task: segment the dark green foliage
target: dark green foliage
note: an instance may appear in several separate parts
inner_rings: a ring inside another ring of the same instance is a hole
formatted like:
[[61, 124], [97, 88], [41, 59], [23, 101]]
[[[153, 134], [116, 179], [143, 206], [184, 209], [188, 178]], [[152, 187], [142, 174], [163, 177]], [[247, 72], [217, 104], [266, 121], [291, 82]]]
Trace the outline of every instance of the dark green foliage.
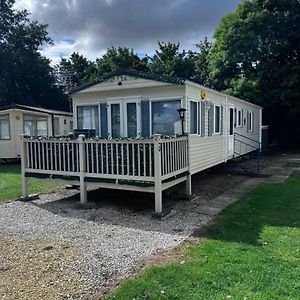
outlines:
[[209, 64], [210, 54], [212, 47], [212, 43], [208, 41], [207, 37], [205, 37], [203, 41], [200, 41], [197, 45], [196, 43], [196, 47], [199, 51], [194, 53], [194, 74], [191, 79], [196, 82], [197, 82], [206, 86], [210, 86]]
[[89, 60], [84, 56], [74, 52], [71, 54], [70, 58], [66, 59], [67, 58], [62, 58], [60, 62], [56, 67], [57, 73], [57, 79], [59, 83], [64, 89], [67, 92], [69, 92], [71, 88], [85, 83], [89, 81], [97, 78], [97, 71], [95, 63]]
[[238, 202], [224, 210], [218, 223], [209, 227], [207, 236], [197, 244], [187, 248], [177, 249], [183, 254], [188, 255], [179, 262], [175, 262], [162, 267], [152, 267], [137, 277], [126, 281], [117, 292], [107, 298], [119, 300], [132, 299], [140, 300], [145, 299], [151, 300], [162, 299], [214, 299], [298, 299], [300, 292], [299, 282], [300, 270], [300, 218], [300, 174], [298, 173], [289, 178], [287, 182], [280, 184], [269, 184], [261, 185]]
[[106, 53], [101, 57], [96, 59], [96, 63], [98, 75], [102, 75], [109, 72], [114, 71], [120, 68], [131, 69], [142, 71], [148, 71], [148, 61], [147, 57], [141, 58], [135, 53], [133, 49], [130, 49], [126, 47], [120, 47], [116, 48], [112, 47], [107, 49]]
[[[285, 130], [277, 131], [277, 136], [282, 139], [290, 137], [290, 142], [295, 142], [297, 126], [291, 120], [300, 117], [300, 38], [300, 0], [247, 0], [241, 3], [237, 10], [223, 18], [215, 33], [215, 41], [210, 59], [212, 85], [217, 89], [249, 100], [265, 107], [270, 113], [265, 116], [275, 129], [277, 123], [281, 123]], [[273, 112], [279, 110], [289, 111], [287, 117], [273, 118]], [[288, 131], [289, 127], [293, 131]]]
[[51, 108], [63, 109], [67, 107], [66, 97], [55, 85], [55, 79], [52, 73], [52, 69], [49, 64], [49, 60], [42, 56], [38, 51], [42, 46], [53, 43], [47, 34], [47, 25], [41, 24], [35, 21], [29, 21], [29, 12], [16, 10], [13, 8], [14, 0], [1, 0], [0, 3], [0, 105], [6, 105], [11, 103], [15, 103], [40, 106]]
[[195, 56], [194, 52], [190, 51], [186, 52], [185, 50], [179, 51], [180, 45], [179, 43], [172, 43], [158, 42], [159, 49], [155, 51], [155, 54], [151, 57], [149, 56], [150, 63], [149, 66], [151, 72], [160, 74], [173, 76], [187, 79], [191, 79], [194, 74], [194, 66]]

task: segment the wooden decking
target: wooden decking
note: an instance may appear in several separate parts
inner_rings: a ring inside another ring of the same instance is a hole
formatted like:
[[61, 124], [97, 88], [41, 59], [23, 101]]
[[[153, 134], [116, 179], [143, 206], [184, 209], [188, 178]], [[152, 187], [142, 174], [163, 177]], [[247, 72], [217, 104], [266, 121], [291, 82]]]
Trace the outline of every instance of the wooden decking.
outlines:
[[82, 203], [87, 203], [86, 185], [89, 184], [104, 187], [151, 192], [155, 192], [155, 211], [159, 214], [162, 210], [162, 191], [182, 181], [187, 180], [187, 194], [191, 193], [190, 183], [188, 149], [188, 137], [161, 138], [159, 134], [150, 139], [122, 139], [118, 140], [94, 139], [87, 139], [82, 135], [76, 140], [61, 138], [52, 138], [46, 139], [27, 137], [22, 137], [22, 164], [23, 186], [23, 197], [28, 197], [28, 179], [33, 176], [42, 177], [48, 176], [58, 179], [67, 179], [80, 182], [81, 198]]

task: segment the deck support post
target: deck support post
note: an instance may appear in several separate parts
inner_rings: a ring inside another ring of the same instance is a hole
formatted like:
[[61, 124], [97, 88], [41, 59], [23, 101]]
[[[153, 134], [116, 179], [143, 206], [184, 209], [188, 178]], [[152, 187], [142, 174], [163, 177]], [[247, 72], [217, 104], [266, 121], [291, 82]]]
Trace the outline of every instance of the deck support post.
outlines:
[[85, 138], [85, 135], [80, 135], [78, 136], [79, 146], [79, 151], [80, 171], [80, 200], [81, 204], [86, 204], [87, 202], [87, 192], [85, 180], [86, 163], [85, 156], [86, 158], [85, 151], [85, 146], [84, 142]]
[[187, 196], [191, 196], [192, 194], [192, 183], [191, 174], [188, 174], [186, 177], [186, 194]]
[[21, 167], [22, 185], [22, 196], [23, 198], [27, 198], [29, 196], [28, 189], [28, 179], [26, 176], [26, 167], [27, 163], [26, 158], [26, 145], [24, 140], [24, 136], [22, 133], [21, 138]]
[[161, 150], [160, 141], [161, 135], [159, 134], [154, 134], [154, 165], [155, 185], [155, 213], [159, 214], [162, 213], [162, 188], [161, 169]]

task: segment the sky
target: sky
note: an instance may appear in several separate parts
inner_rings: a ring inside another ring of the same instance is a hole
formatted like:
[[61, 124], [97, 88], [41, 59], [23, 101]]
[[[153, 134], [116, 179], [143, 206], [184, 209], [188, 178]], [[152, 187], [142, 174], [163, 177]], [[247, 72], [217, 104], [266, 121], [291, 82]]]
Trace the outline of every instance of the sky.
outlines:
[[241, 0], [16, 0], [15, 7], [19, 9], [27, 9], [31, 14], [31, 19], [49, 25], [48, 31], [55, 44], [44, 48], [41, 53], [51, 59], [52, 64], [58, 63], [61, 57], [67, 57], [74, 52], [78, 52], [92, 60], [104, 54], [106, 49], [113, 46], [115, 47], [124, 46], [132, 48], [140, 55], [153, 53], [157, 47], [157, 41], [172, 42], [179, 42], [183, 49], [193, 49], [194, 45], [207, 36], [212, 39], [214, 31], [223, 16], [236, 9]]

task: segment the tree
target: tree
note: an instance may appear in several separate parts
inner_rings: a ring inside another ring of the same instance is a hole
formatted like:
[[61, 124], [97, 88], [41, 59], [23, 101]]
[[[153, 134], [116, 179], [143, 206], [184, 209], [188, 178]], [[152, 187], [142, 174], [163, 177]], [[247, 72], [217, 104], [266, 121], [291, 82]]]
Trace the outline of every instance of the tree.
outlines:
[[85, 57], [75, 52], [71, 54], [70, 58], [62, 58], [60, 62], [56, 67], [57, 77], [59, 84], [63, 87], [66, 92], [69, 92], [72, 87], [80, 85], [89, 81], [96, 78], [97, 70], [95, 63], [89, 60]]
[[[246, 98], [265, 107], [266, 118], [271, 124], [278, 137], [282, 142], [287, 142], [286, 138], [294, 142], [296, 138], [300, 136], [299, 125], [296, 121], [299, 117], [300, 107], [300, 26], [300, 0], [245, 0], [236, 11], [224, 17], [215, 33], [215, 43], [212, 50], [210, 64], [212, 83], [214, 87], [240, 97]], [[286, 113], [281, 115], [281, 120], [271, 116], [273, 110], [282, 109]]]
[[195, 64], [194, 69], [194, 75], [192, 76], [192, 80], [204, 85], [209, 86], [210, 84], [209, 63], [210, 55], [212, 47], [212, 43], [208, 41], [208, 39], [206, 36], [203, 41], [201, 41], [197, 44], [196, 45], [198, 52], [195, 52], [194, 63]]
[[49, 60], [42, 56], [38, 51], [45, 45], [53, 43], [47, 33], [47, 25], [41, 24], [35, 21], [30, 21], [29, 17], [29, 13], [25, 10], [20, 11], [13, 8], [15, 0], [0, 0], [0, 105], [4, 105], [16, 102], [20, 104], [38, 105], [42, 105], [49, 108], [67, 108], [67, 103], [66, 98], [62, 92], [55, 84], [55, 80]]
[[155, 53], [152, 57], [148, 56], [150, 62], [149, 67], [151, 72], [158, 73], [158, 74], [174, 76], [181, 77], [187, 79], [191, 79], [194, 74], [194, 67], [195, 53], [191, 51], [186, 52], [185, 50], [181, 51], [179, 49], [181, 44], [177, 43], [163, 42], [158, 42], [159, 49], [155, 51]]
[[109, 72], [113, 71], [119, 68], [135, 69], [141, 71], [147, 71], [148, 67], [147, 62], [148, 62], [147, 57], [141, 58], [135, 53], [133, 49], [130, 49], [126, 47], [120, 47], [116, 48], [112, 47], [107, 49], [107, 52], [101, 57], [96, 59], [96, 63], [98, 71], [98, 75], [102, 75]]

